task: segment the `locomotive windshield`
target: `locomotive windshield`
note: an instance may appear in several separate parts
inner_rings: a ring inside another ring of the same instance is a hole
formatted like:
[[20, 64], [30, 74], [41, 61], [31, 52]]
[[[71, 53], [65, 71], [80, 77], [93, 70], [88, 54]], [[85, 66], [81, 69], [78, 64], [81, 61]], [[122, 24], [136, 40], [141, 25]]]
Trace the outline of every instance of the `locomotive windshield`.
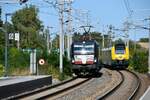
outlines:
[[116, 45], [115, 48], [115, 53], [118, 54], [124, 54], [125, 52], [125, 45]]
[[74, 53], [77, 54], [93, 54], [94, 52], [94, 45], [87, 45], [81, 44], [83, 45], [74, 45]]

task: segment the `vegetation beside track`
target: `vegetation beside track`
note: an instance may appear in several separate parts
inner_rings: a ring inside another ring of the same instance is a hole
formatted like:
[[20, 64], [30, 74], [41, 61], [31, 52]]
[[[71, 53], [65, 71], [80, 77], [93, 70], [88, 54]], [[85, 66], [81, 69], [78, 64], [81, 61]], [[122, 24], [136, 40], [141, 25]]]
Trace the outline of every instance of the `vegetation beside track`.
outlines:
[[140, 45], [133, 43], [135, 42], [130, 41], [130, 62], [129, 69], [132, 70], [142, 73], [147, 73], [148, 71], [148, 57], [149, 53], [148, 55], [148, 49], [144, 48], [143, 49]]

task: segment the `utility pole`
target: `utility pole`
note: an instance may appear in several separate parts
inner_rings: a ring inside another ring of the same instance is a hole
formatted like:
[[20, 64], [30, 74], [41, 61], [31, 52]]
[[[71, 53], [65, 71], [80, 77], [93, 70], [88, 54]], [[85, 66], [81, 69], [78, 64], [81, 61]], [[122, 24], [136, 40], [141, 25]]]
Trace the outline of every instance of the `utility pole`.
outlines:
[[109, 43], [108, 47], [111, 47], [112, 43], [112, 39], [111, 41], [112, 37], [112, 25], [109, 25], [108, 37]]
[[7, 16], [11, 15], [8, 13], [7, 13], [5, 15], [5, 63], [4, 72], [5, 70], [4, 76], [7, 76], [7, 72], [8, 62], [8, 35], [7, 24], [8, 24], [7, 20]]
[[62, 37], [62, 52], [63, 56], [65, 51], [64, 49], [65, 49], [64, 45], [65, 47], [64, 38], [64, 34], [65, 36], [64, 32], [65, 34], [64, 29], [64, 22], [65, 24], [64, 19], [64, 10], [65, 0], [61, 0], [59, 1], [63, 3], [62, 4], [60, 3], [61, 17], [62, 23], [61, 23]]
[[149, 53], [148, 62], [149, 72], [150, 74], [150, 17], [143, 20], [149, 20], [149, 28], [145, 28], [143, 29], [148, 29], [149, 31]]
[[48, 27], [49, 29], [49, 36], [50, 48], [50, 52], [51, 54], [52, 46], [52, 37], [51, 34], [52, 36], [51, 31], [50, 29], [54, 28], [52, 27]]
[[47, 48], [47, 53], [50, 53], [49, 44], [50, 38], [49, 31], [49, 27], [47, 27], [46, 32], [46, 36]]
[[105, 38], [104, 40], [104, 33], [102, 36], [102, 48], [106, 47], [104, 45]]
[[46, 36], [47, 38], [47, 52], [50, 53], [51, 53], [52, 47], [52, 43], [51, 38], [50, 29], [54, 28], [52, 27], [47, 26]]
[[2, 20], [2, 7], [0, 5], [0, 25], [1, 27], [3, 23]]
[[134, 34], [134, 53], [136, 53], [136, 28], [135, 27], [133, 32]]
[[5, 69], [4, 67], [5, 75], [3, 76], [7, 76], [7, 72], [8, 62], [8, 28], [7, 30], [8, 27], [7, 16], [13, 15], [10, 13], [6, 13], [5, 16]]
[[64, 15], [63, 17], [64, 5], [64, 0], [59, 0], [59, 13], [60, 25], [60, 29], [59, 42], [59, 49], [60, 53], [59, 51], [60, 55], [60, 61], [59, 65], [60, 73], [63, 73], [63, 61], [64, 47], [64, 42], [63, 44], [64, 40], [64, 20], [63, 19]]
[[46, 2], [49, 4], [51, 4], [55, 9], [57, 5], [56, 5], [57, 4], [58, 4], [58, 8], [59, 18], [60, 28], [59, 32], [60, 30], [59, 35], [59, 56], [60, 54], [59, 59], [60, 59], [59, 64], [59, 68], [61, 74], [63, 71], [63, 62], [64, 48], [64, 14], [63, 16], [64, 12], [63, 14], [64, 10], [64, 0], [56, 0], [56, 3], [56, 4], [52, 4], [54, 3], [52, 2], [50, 2], [47, 0], [48, 1], [44, 0]]
[[68, 27], [67, 40], [67, 56], [70, 61], [70, 46], [72, 42], [72, 24], [71, 11], [72, 10], [71, 5], [72, 1], [70, 0], [69, 0], [67, 6], [68, 4]]
[[127, 20], [124, 24], [124, 28], [125, 36], [125, 42], [127, 47], [129, 47], [129, 33], [128, 35], [129, 27], [129, 22]]
[[102, 41], [102, 48], [105, 48], [105, 39], [104, 35], [105, 31], [104, 29], [104, 25], [103, 24], [103, 28]]

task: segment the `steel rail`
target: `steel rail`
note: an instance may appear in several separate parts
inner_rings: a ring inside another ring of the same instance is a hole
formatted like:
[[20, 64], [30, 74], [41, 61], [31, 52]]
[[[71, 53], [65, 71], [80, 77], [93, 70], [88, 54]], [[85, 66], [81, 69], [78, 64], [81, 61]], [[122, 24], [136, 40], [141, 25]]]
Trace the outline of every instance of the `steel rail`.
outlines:
[[[28, 98], [28, 97], [36, 95], [41, 93], [42, 92], [52, 89], [53, 89], [66, 84], [67, 83], [71, 82], [77, 79], [77, 77], [76, 77], [74, 78], [73, 78], [69, 80], [62, 82], [58, 84], [46, 87], [38, 89], [38, 90], [27, 92], [29, 93], [25, 93], [11, 98], [9, 99], [23, 99], [21, 98], [25, 99], [23, 98]], [[82, 84], [90, 80], [92, 78], [88, 78], [84, 80], [80, 82], [79, 82], [76, 84], [74, 84], [68, 87], [66, 87], [60, 90], [56, 91], [52, 93], [41, 95], [41, 96], [36, 98], [36, 99], [40, 99], [39, 100], [47, 98], [53, 96], [57, 95], [67, 90], [69, 90]]]
[[136, 73], [128, 70], [125, 70], [135, 76], [137, 80], [137, 85], [133, 92], [132, 93], [129, 97], [128, 100], [132, 100], [136, 95], [137, 94], [139, 89], [141, 85], [141, 83], [140, 79]]
[[55, 92], [51, 94], [46, 95], [39, 98], [36, 100], [43, 100], [48, 98], [54, 96], [58, 95], [66, 91], [74, 88], [81, 85], [82, 84], [92, 79], [93, 78], [89, 78], [85, 80], [76, 84], [69, 87], [63, 89], [59, 91]]
[[37, 89], [25, 92], [26, 93], [22, 93], [14, 96], [12, 96], [4, 99], [9, 99], [7, 100], [12, 99], [17, 99], [22, 98], [28, 96], [33, 95], [40, 92], [50, 89], [60, 86], [64, 84], [68, 83], [77, 79], [77, 77], [73, 77], [73, 78], [66, 80], [56, 84], [50, 85]]
[[[107, 91], [104, 95], [100, 96], [97, 97], [97, 100], [105, 99], [106, 98], [116, 91], [118, 88], [119, 90], [119, 88], [122, 84], [124, 81], [124, 75], [119, 71], [118, 71], [120, 74], [122, 78], [122, 80], [117, 86], [113, 88], [109, 91]], [[133, 72], [126, 69], [125, 71], [127, 71], [127, 72], [132, 74], [133, 75], [134, 75], [137, 80], [137, 84], [135, 89], [134, 90], [128, 98], [128, 100], [132, 100], [136, 95], [139, 89], [141, 84], [140, 79], [137, 74]]]
[[119, 73], [121, 76], [121, 80], [118, 85], [117, 85], [110, 90], [106, 92], [106, 93], [102, 95], [97, 97], [96, 100], [101, 100], [107, 97], [113, 93], [115, 92], [113, 91], [115, 91], [121, 86], [124, 81], [124, 77], [122, 73], [119, 71], [116, 72], [120, 72]]

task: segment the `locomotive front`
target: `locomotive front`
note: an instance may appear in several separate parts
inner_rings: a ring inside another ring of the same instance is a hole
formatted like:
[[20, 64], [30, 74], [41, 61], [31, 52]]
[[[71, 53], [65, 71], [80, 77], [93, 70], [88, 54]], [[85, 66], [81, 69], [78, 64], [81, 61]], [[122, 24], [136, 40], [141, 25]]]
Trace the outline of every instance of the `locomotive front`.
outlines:
[[81, 41], [79, 42], [74, 42], [72, 45], [72, 54], [71, 52], [72, 56], [71, 57], [72, 69], [75, 74], [78, 75], [82, 73], [92, 73], [90, 72], [95, 73], [97, 71], [99, 71], [98, 65], [98, 61], [99, 61], [97, 54], [98, 56], [98, 45], [93, 41]]

